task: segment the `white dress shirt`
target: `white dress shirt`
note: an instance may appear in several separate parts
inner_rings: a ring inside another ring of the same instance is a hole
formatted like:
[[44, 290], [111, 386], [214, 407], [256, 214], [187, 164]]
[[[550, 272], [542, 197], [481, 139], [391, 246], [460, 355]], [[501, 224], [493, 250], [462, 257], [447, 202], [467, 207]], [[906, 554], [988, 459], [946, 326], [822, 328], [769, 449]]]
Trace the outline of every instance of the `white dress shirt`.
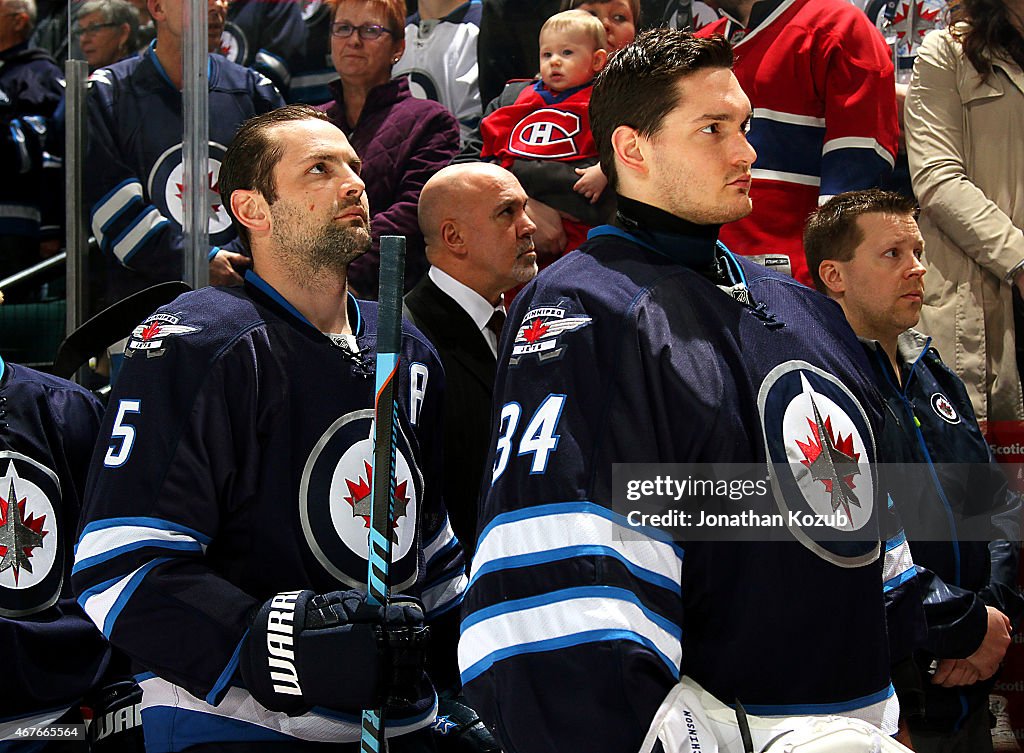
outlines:
[[497, 356], [497, 335], [487, 325], [495, 311], [500, 311], [505, 314], [500, 299], [497, 306], [493, 306], [478, 293], [435, 266], [431, 266], [428, 271], [428, 276], [440, 290], [452, 298], [459, 306], [465, 310], [481, 332], [492, 352]]

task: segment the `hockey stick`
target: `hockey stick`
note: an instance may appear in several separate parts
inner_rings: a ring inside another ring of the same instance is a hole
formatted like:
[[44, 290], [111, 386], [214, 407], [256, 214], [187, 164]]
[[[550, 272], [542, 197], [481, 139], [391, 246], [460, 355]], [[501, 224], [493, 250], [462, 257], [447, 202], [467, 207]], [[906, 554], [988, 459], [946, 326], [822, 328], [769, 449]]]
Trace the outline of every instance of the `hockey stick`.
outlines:
[[151, 286], [113, 304], [83, 323], [62, 342], [58, 349], [52, 371], [57, 376], [69, 378], [91, 357], [103, 351], [109, 346], [130, 335], [136, 326], [159, 307], [172, 301], [180, 295], [191, 290], [191, 286], [179, 281], [170, 281]]
[[[405, 238], [401, 236], [381, 236], [380, 243], [379, 300], [377, 330], [374, 455], [371, 488], [371, 524], [368, 540], [368, 602], [374, 606], [386, 605], [389, 597], [388, 573], [391, 561], [393, 513], [396, 479], [397, 424], [396, 420], [398, 368], [401, 349], [401, 328], [404, 281]], [[364, 710], [362, 720], [361, 753], [386, 753], [384, 709]]]

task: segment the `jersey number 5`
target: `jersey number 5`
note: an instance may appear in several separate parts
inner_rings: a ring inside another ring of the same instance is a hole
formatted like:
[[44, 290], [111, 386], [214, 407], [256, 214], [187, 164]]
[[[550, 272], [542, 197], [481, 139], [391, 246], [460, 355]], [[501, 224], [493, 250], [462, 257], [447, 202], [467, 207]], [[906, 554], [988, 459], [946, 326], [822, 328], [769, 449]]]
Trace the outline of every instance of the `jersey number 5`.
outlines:
[[[549, 394], [533, 414], [521, 436], [518, 448], [518, 456], [533, 454], [530, 470], [531, 475], [544, 473], [547, 467], [549, 455], [557, 447], [559, 436], [555, 431], [563, 409], [566, 395], [562, 394]], [[522, 408], [518, 402], [508, 402], [501, 410], [499, 420], [499, 432], [492, 475], [492, 484], [497, 481], [506, 469], [509, 461], [516, 432], [522, 413]]]
[[135, 427], [125, 421], [126, 414], [138, 414], [141, 410], [141, 401], [137, 399], [123, 399], [119, 402], [113, 427], [111, 433], [111, 438], [115, 442], [109, 445], [104, 460], [104, 466], [114, 468], [122, 466], [128, 459], [135, 441], [136, 433]]

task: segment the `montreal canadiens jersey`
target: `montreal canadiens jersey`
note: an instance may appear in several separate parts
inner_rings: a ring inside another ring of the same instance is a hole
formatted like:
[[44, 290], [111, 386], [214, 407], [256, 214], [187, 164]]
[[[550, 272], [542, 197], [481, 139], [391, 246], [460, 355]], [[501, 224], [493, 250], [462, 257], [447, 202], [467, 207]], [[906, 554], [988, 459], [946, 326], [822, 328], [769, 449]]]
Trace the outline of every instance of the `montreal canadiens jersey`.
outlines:
[[[873, 466], [882, 414], [865, 359], [838, 306], [792, 280], [726, 253], [712, 238], [648, 233], [601, 226], [579, 251], [559, 259], [516, 296], [499, 349], [490, 483], [484, 482], [478, 543], [464, 609], [459, 661], [467, 697], [509, 750], [638, 750], [656, 709], [682, 673], [690, 676], [725, 703], [741, 702], [749, 713], [768, 715], [832, 713], [864, 718], [892, 734], [899, 709], [890, 681], [883, 593], [883, 541], [879, 526], [885, 502]], [[776, 542], [676, 541], [658, 531], [642, 537], [612, 505], [613, 463], [767, 463], [772, 486], [767, 505], [830, 514], [832, 483], [855, 488], [851, 519], [827, 542], [798, 522]], [[717, 262], [727, 267], [732, 296], [695, 269]], [[823, 456], [851, 463], [828, 478], [807, 469]]]
[[[180, 279], [183, 259], [183, 206], [182, 97], [165, 73], [151, 46], [140, 56], [127, 59], [92, 73], [88, 98], [88, 143], [84, 194], [91, 230], [108, 262], [108, 294], [113, 301], [161, 280]], [[248, 118], [283, 105], [281, 97], [267, 77], [226, 60], [220, 55], [209, 56], [209, 170], [207, 174], [210, 246], [224, 246], [236, 237], [218, 191], [219, 168], [227, 147], [239, 126]]]
[[597, 149], [590, 129], [589, 116], [589, 105], [592, 88], [590, 84], [558, 93], [551, 92], [540, 80], [523, 88], [513, 104], [501, 107], [489, 114], [481, 121], [480, 130], [483, 143], [480, 158], [487, 160], [495, 160], [508, 169], [516, 159], [573, 161], [597, 157]]
[[[92, 620], [146, 672], [139, 677], [147, 750], [172, 751], [200, 742], [307, 741], [353, 742], [360, 737], [360, 716], [319, 709], [294, 717], [265, 710], [243, 687], [237, 664], [252, 610], [278, 592], [308, 588], [320, 593], [366, 586], [377, 304], [348, 299], [357, 352], [317, 330], [267, 283], [249, 271], [244, 288], [207, 288], [182, 296], [150, 317], [130, 337], [93, 459], [74, 573], [79, 600]], [[449, 645], [452, 678], [457, 614], [465, 582], [463, 559], [440, 497], [443, 371], [435, 351], [421, 334], [408, 327], [403, 334], [399, 387], [396, 514], [391, 585], [394, 592], [420, 597], [433, 630], [432, 649]], [[430, 725], [437, 706], [432, 692], [411, 707], [388, 710], [388, 735], [397, 735]], [[168, 634], [189, 636], [187, 641], [167, 639]]]
[[59, 718], [97, 682], [106, 668], [109, 652], [106, 642], [75, 601], [70, 585], [72, 554], [88, 464], [102, 417], [102, 406], [91, 393], [69, 382], [0, 360], [0, 638], [4, 660], [2, 689], [0, 693], [0, 739], [12, 739], [14, 728], [31, 724], [45, 725]]
[[225, 26], [222, 33], [220, 53], [230, 61], [246, 67], [250, 67], [267, 76], [283, 92], [287, 92], [292, 81], [288, 62], [301, 52], [305, 42], [305, 26], [298, 0], [279, 0], [273, 3], [262, 0], [235, 0], [229, 6]]
[[392, 69], [392, 76], [405, 75], [409, 77], [410, 91], [418, 98], [438, 101], [450, 110], [459, 122], [463, 143], [467, 135], [478, 125], [482, 111], [478, 82], [477, 49], [481, 11], [481, 0], [469, 0], [441, 19], [421, 19], [418, 13], [412, 15], [406, 20], [406, 51]]
[[753, 115], [748, 139], [758, 154], [752, 170], [752, 214], [722, 227], [721, 238], [733, 251], [741, 254], [786, 253], [795, 278], [808, 285], [812, 284], [802, 246], [803, 225], [813, 209], [835, 194], [878, 186], [893, 168], [898, 136], [893, 62], [884, 40], [860, 10], [844, 0], [774, 0], [755, 5], [751, 27], [745, 29], [727, 17], [698, 31], [698, 36], [723, 35], [733, 44], [736, 59], [734, 73], [753, 106]]

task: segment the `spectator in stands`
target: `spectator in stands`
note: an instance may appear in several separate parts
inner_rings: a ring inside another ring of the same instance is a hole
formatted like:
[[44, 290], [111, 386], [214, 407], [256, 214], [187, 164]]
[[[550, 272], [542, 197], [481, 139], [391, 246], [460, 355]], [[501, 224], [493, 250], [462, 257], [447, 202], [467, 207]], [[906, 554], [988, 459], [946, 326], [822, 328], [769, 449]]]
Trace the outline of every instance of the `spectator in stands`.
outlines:
[[330, 84], [334, 100], [320, 107], [347, 136], [362, 161], [362, 173], [371, 209], [372, 249], [349, 266], [348, 283], [361, 297], [374, 297], [378, 288], [379, 244], [380, 235], [403, 235], [407, 237], [406, 290], [410, 289], [428, 269], [416, 213], [420, 191], [430, 176], [450, 162], [459, 149], [459, 127], [455, 118], [441, 103], [413, 98], [406, 77], [392, 78], [392, 69], [405, 51], [405, 0], [341, 0], [336, 7], [331, 28], [332, 60], [341, 79]]
[[29, 45], [37, 13], [34, 0], [0, 0], [0, 148], [0, 280], [57, 252], [60, 246], [59, 202], [53, 200], [62, 195], [59, 166], [46, 151], [50, 121], [63, 96], [63, 75], [47, 51]]
[[303, 0], [301, 13], [304, 25], [305, 42], [301, 50], [288, 61], [288, 66], [291, 72], [291, 84], [287, 99], [291, 103], [302, 103], [317, 105], [330, 101], [331, 97], [328, 85], [338, 77], [332, 63], [330, 49], [332, 38], [330, 32], [333, 8], [326, 0]]
[[594, 76], [602, 69], [607, 59], [605, 27], [598, 19], [582, 10], [569, 10], [554, 15], [545, 22], [540, 33], [540, 59], [541, 81], [510, 81], [498, 101], [509, 103], [495, 110], [482, 120], [480, 128], [483, 144], [480, 158], [497, 162], [509, 170], [524, 162], [537, 162], [544, 166], [543, 176], [537, 176], [528, 165], [520, 165], [522, 173], [530, 178], [525, 185], [526, 193], [561, 211], [566, 243], [556, 254], [545, 259], [546, 263], [580, 246], [590, 228], [609, 219], [607, 204], [601, 206], [604, 211], [595, 211], [590, 204], [598, 200], [608, 183], [597, 163], [597, 149], [590, 130], [588, 111]]
[[[182, 102], [179, 92], [182, 84], [183, 0], [150, 0], [150, 9], [157, 26], [157, 40], [145, 53], [94, 72], [88, 96], [88, 146], [85, 163], [84, 201], [92, 231], [106, 260], [106, 305], [154, 283], [181, 278], [184, 256], [183, 221]], [[218, 192], [220, 161], [238, 126], [250, 117], [284, 105], [279, 93], [265, 76], [227, 61], [217, 54], [209, 57], [210, 170], [207, 179], [209, 194], [210, 280], [212, 284], [241, 284], [240, 274], [251, 263], [239, 244]], [[226, 12], [226, 0], [209, 0], [209, 42], [212, 47], [219, 45]]]
[[[1008, 489], [1006, 474], [996, 463], [977, 422], [964, 385], [942, 361], [931, 340], [914, 330], [921, 310], [926, 268], [920, 263], [925, 244], [914, 218], [915, 201], [896, 193], [871, 190], [842, 194], [831, 199], [809, 219], [803, 241], [815, 286], [838, 302], [863, 345], [893, 420], [890, 424], [907, 452], [906, 478], [891, 493], [903, 520], [924, 598], [927, 634], [918, 654], [918, 670], [904, 688], [897, 684], [917, 753], [982, 753], [994, 750], [989, 724], [988, 694], [994, 675], [1010, 644], [1012, 627], [1024, 614], [1024, 600], [1017, 585], [1020, 529], [1020, 496]], [[916, 713], [906, 692], [924, 689], [924, 707]]]
[[231, 61], [254, 69], [270, 78], [285, 97], [291, 84], [291, 74], [288, 62], [301, 51], [305, 40], [305, 28], [298, 0], [278, 0], [272, 3], [261, 0], [230, 0], [227, 18], [222, 35], [219, 51]]
[[808, 285], [811, 281], [802, 246], [802, 230], [808, 215], [831, 196], [846, 191], [875, 187], [891, 172], [898, 144], [894, 68], [889, 49], [875, 27], [857, 7], [844, 0], [719, 0], [718, 6], [727, 16], [697, 32], [699, 37], [722, 33], [734, 46], [736, 57], [735, 73], [754, 110], [748, 139], [759, 155], [752, 172], [751, 196], [753, 211], [748, 217], [723, 227], [719, 238], [732, 250], [743, 255], [785, 254], [793, 277]]
[[954, 15], [954, 26], [928, 35], [919, 50], [906, 108], [907, 146], [913, 186], [922, 208], [920, 227], [927, 244], [925, 297], [920, 324], [965, 384], [980, 421], [1024, 420], [1021, 384], [1015, 342], [1024, 336], [1014, 300], [1024, 288], [1024, 135], [1024, 8], [1020, 3], [1001, 0], [964, 0]]
[[478, 82], [477, 45], [481, 12], [481, 0], [422, 0], [419, 11], [409, 16], [406, 22], [406, 51], [391, 72], [396, 76], [408, 75], [412, 93], [417, 97], [437, 101], [449, 109], [459, 121], [460, 131], [463, 141], [477, 126], [481, 116], [481, 104]]
[[581, 9], [597, 17], [605, 28], [607, 41], [606, 48], [610, 55], [633, 40], [635, 36], [640, 15], [639, 0], [591, 0], [587, 2], [579, 0], [564, 0], [560, 10]]
[[134, 7], [125, 0], [88, 0], [78, 8], [76, 36], [80, 39], [82, 52], [91, 70], [110, 65], [127, 56], [135, 54], [137, 50], [136, 39], [139, 23], [138, 15]]

